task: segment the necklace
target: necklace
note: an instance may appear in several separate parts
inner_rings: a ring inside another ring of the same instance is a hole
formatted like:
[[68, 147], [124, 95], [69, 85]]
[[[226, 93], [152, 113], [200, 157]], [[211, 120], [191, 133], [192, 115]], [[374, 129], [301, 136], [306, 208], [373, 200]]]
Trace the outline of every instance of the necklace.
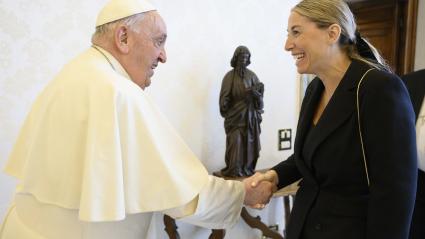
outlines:
[[114, 71], [115, 71], [115, 68], [107, 56], [99, 49], [94, 45], [92, 45], [92, 49], [93, 48], [103, 55], [104, 57], [108, 62]]

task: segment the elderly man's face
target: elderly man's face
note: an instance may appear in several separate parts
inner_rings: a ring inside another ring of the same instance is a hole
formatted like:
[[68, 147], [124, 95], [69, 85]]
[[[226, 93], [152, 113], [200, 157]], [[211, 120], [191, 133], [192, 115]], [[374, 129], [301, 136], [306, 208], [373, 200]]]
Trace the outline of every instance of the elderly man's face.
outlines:
[[134, 82], [143, 89], [151, 84], [151, 78], [154, 74], [154, 70], [157, 66], [158, 62], [165, 63], [166, 61], [165, 43], [167, 36], [166, 26], [160, 15], [155, 10], [147, 13], [141, 22], [138, 27], [138, 32], [134, 31], [128, 32], [133, 36], [130, 44], [131, 46], [129, 54], [129, 60], [126, 69], [133, 82]]

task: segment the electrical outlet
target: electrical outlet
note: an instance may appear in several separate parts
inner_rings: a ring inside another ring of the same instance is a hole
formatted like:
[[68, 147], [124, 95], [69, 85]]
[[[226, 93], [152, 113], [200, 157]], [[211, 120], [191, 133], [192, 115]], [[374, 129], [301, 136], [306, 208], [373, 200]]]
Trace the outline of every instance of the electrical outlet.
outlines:
[[278, 149], [279, 151], [286, 150], [290, 150], [292, 147], [292, 129], [280, 129], [278, 132]]

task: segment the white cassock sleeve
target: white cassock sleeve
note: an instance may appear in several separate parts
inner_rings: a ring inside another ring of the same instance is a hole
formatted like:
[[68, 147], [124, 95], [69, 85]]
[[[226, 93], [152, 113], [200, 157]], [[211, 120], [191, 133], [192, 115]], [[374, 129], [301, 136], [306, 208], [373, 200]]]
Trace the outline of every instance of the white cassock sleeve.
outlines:
[[235, 225], [239, 219], [245, 196], [245, 191], [243, 183], [239, 181], [227, 180], [209, 175], [208, 182], [200, 192], [198, 196], [194, 198], [191, 202], [180, 207], [164, 210], [163, 213], [184, 222], [203, 227], [213, 229], [218, 229], [229, 228]]

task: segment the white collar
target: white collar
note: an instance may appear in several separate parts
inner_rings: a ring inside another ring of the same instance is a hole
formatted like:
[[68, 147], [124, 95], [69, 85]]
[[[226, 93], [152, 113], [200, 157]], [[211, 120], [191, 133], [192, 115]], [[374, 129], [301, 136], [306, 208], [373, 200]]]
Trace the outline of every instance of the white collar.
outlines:
[[104, 56], [105, 58], [114, 70], [121, 75], [129, 79], [131, 79], [127, 72], [126, 71], [116, 58], [106, 50], [99, 46], [93, 44], [92, 47]]

